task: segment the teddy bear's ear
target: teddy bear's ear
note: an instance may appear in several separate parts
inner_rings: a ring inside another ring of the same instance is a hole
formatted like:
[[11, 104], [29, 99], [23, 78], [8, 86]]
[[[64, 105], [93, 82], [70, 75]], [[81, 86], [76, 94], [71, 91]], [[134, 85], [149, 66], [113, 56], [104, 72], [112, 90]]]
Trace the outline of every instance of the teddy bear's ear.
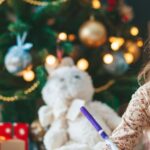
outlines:
[[48, 74], [49, 75], [53, 74], [51, 73], [55, 71], [59, 64], [58, 61], [56, 63], [52, 65], [47, 65], [49, 64], [45, 63], [45, 68]]
[[60, 67], [65, 67], [66, 66], [71, 67], [75, 65], [73, 59], [70, 57], [67, 57], [63, 58], [59, 66]]

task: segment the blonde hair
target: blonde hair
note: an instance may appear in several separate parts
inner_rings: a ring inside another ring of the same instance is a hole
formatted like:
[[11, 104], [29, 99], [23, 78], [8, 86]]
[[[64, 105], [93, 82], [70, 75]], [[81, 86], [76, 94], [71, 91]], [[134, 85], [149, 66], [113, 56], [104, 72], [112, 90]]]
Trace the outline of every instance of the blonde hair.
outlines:
[[[146, 63], [146, 64], [141, 71], [138, 76], [138, 81], [140, 85], [141, 85], [149, 81], [150, 81], [150, 60], [147, 61], [149, 62]], [[145, 44], [144, 53], [147, 53], [148, 55], [149, 56], [150, 52], [150, 39], [148, 40], [147, 40]], [[147, 58], [149, 59], [150, 58]]]

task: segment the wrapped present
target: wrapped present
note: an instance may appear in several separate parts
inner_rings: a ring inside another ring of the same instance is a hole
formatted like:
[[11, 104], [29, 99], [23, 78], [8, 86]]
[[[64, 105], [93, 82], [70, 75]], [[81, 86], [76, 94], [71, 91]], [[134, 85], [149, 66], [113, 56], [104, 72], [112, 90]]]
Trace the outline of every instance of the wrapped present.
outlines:
[[15, 123], [13, 124], [14, 130], [14, 136], [13, 137], [24, 141], [25, 143], [26, 150], [28, 150], [28, 142], [29, 128], [28, 124], [24, 123]]
[[0, 140], [4, 140], [15, 139], [19, 139], [24, 141], [25, 145], [25, 150], [28, 150], [28, 141], [29, 129], [28, 124], [24, 123], [13, 123], [15, 124], [7, 123], [0, 123]]
[[25, 142], [22, 140], [12, 139], [10, 140], [1, 140], [0, 143], [0, 150], [25, 150]]
[[6, 139], [12, 139], [12, 124], [10, 123], [0, 123], [0, 139], [3, 139], [1, 140]]

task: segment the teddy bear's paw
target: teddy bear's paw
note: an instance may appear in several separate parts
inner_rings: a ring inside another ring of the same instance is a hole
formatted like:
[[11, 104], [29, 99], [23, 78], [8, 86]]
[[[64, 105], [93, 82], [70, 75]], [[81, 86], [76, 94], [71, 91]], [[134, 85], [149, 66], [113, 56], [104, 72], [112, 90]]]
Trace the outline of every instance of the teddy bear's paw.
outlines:
[[100, 142], [94, 146], [93, 150], [102, 150], [106, 149], [106, 143], [104, 142]]
[[68, 140], [67, 132], [64, 130], [54, 130], [56, 131], [52, 130], [49, 130], [46, 134], [44, 138], [44, 141], [43, 141], [46, 148], [46, 150], [53, 150], [60, 147], [65, 144]]
[[42, 106], [39, 110], [38, 112], [39, 120], [42, 126], [45, 127], [46, 127], [51, 124], [52, 120], [53, 120], [53, 116], [51, 111], [49, 107], [45, 106]]
[[70, 144], [57, 149], [55, 150], [94, 150], [88, 146], [84, 144], [79, 144], [75, 143], [77, 144]]

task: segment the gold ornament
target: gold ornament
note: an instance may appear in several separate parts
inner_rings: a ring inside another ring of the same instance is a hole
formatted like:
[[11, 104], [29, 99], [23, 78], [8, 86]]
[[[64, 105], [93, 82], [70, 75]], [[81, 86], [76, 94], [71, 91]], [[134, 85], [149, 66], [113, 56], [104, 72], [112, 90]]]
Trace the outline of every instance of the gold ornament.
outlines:
[[32, 139], [37, 142], [38, 141], [39, 142], [43, 140], [43, 137], [45, 133], [45, 131], [42, 127], [39, 121], [38, 120], [34, 120], [36, 121], [33, 121], [30, 128]]
[[82, 43], [83, 43], [87, 46], [92, 48], [96, 48], [102, 45], [106, 42], [107, 36], [107, 32], [105, 27], [102, 23], [97, 21], [93, 19], [90, 19], [90, 20], [86, 22], [80, 27], [79, 32], [79, 37]]
[[0, 5], [4, 3], [6, 0], [0, 0]]
[[134, 62], [136, 62], [139, 58], [141, 54], [140, 50], [136, 43], [131, 41], [128, 41], [126, 44], [127, 53], [128, 52], [132, 54], [134, 58]]

